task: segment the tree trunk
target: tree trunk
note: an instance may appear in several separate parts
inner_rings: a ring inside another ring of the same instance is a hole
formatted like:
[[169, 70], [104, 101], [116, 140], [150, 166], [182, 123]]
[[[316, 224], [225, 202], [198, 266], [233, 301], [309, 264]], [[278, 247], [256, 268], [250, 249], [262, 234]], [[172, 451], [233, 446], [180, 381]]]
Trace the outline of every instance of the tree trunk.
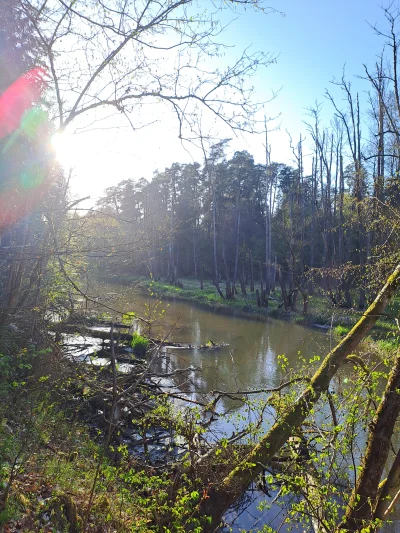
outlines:
[[246, 295], [246, 286], [245, 282], [244, 271], [241, 271], [239, 268], [239, 278], [241, 289], [242, 295]]
[[225, 297], [221, 290], [219, 286], [219, 282], [217, 280], [213, 280], [213, 283], [222, 299], [225, 299]]
[[239, 190], [237, 197], [237, 204], [236, 209], [237, 213], [236, 228], [236, 235], [235, 258], [234, 273], [233, 280], [233, 284], [236, 286], [238, 271], [240, 240], [240, 221], [241, 217], [240, 208], [241, 208], [240, 203], [240, 192]]
[[400, 482], [400, 449], [399, 449], [383, 487], [379, 497], [378, 503], [374, 512], [373, 519], [384, 520], [393, 508], [393, 504], [396, 503], [396, 498], [399, 498]]
[[303, 289], [303, 290], [300, 291], [303, 299], [303, 314], [305, 317], [308, 313], [309, 296], [308, 291]]
[[196, 241], [196, 237], [194, 237], [193, 240], [193, 256], [194, 272], [194, 276], [196, 280], [198, 278], [197, 257], [197, 250]]
[[216, 198], [215, 187], [214, 185], [213, 198], [212, 220], [213, 232], [213, 248], [214, 270], [214, 277], [216, 282], [218, 283], [219, 281], [218, 263], [217, 260], [217, 251], [216, 230]]
[[[314, 267], [314, 239], [316, 222], [315, 217], [316, 201], [317, 173], [317, 161], [315, 156], [315, 161], [313, 157], [312, 170], [312, 177], [311, 206], [311, 214], [310, 237], [310, 250], [309, 265], [311, 269]], [[309, 283], [309, 289], [311, 295], [313, 292], [313, 284], [311, 279]]]
[[257, 303], [258, 307], [261, 307], [261, 301], [259, 289], [256, 289], [256, 295]]
[[266, 278], [265, 276], [267, 294], [271, 289], [271, 247], [272, 225], [272, 204], [271, 206], [272, 198], [272, 180], [271, 157], [271, 152], [270, 147], [268, 144], [268, 134], [267, 125], [265, 119], [265, 148], [266, 152], [265, 181], [265, 266]]
[[250, 275], [250, 292], [254, 292], [254, 279], [253, 264], [252, 253], [250, 248], [249, 251], [249, 257]]
[[378, 494], [379, 484], [390, 452], [391, 440], [396, 421], [400, 412], [400, 356], [398, 356], [389, 377], [384, 394], [373, 421], [370, 425], [369, 434], [365, 456], [362, 462], [361, 471], [353, 491], [343, 520], [338, 529], [348, 531], [358, 531], [370, 523]]

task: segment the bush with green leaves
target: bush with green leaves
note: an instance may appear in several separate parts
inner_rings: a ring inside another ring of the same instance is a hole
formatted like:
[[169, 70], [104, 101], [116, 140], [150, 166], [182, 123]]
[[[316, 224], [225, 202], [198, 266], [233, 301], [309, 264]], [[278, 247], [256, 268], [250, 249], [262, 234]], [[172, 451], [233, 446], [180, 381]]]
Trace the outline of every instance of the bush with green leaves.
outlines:
[[137, 332], [135, 332], [132, 337], [131, 345], [134, 354], [140, 357], [144, 357], [146, 354], [147, 350], [149, 346], [149, 340], [145, 337], [141, 335]]

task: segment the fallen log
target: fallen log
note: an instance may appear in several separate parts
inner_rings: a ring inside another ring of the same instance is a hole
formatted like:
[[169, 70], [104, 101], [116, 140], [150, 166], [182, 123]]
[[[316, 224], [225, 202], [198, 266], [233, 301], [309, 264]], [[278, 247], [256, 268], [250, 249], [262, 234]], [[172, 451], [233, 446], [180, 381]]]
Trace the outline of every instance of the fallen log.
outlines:
[[[115, 360], [119, 363], [129, 364], [133, 365], [138, 364], [143, 364], [144, 359], [138, 358], [130, 354], [120, 354], [116, 353], [115, 356]], [[96, 352], [92, 352], [88, 357], [94, 357], [110, 359], [112, 353], [105, 349], [101, 349]]]
[[172, 343], [168, 342], [167, 344], [163, 344], [164, 348], [168, 349], [181, 350], [194, 350], [209, 351], [218, 350], [224, 347], [229, 346], [229, 344], [223, 342], [221, 343], [214, 343], [211, 341], [208, 343], [201, 345], [182, 344], [178, 343]]
[[[98, 327], [91, 327], [85, 326], [81, 324], [70, 324], [61, 322], [51, 325], [51, 329], [59, 333], [74, 334], [78, 334], [82, 336], [92, 337], [97, 338], [103, 340], [111, 340], [111, 333], [107, 327], [100, 326]], [[125, 333], [120, 333], [116, 335], [114, 333], [114, 338], [117, 338], [121, 341], [131, 342], [133, 337], [129, 334]]]

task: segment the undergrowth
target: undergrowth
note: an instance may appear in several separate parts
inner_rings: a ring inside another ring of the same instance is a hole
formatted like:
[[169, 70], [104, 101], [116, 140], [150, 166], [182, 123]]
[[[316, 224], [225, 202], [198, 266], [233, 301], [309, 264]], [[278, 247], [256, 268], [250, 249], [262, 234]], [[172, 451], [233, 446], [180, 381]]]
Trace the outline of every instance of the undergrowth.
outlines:
[[[157, 471], [150, 465], [135, 460], [122, 440], [118, 438], [108, 445], [102, 431], [84, 423], [79, 414], [87, 394], [88, 382], [92, 388], [96, 380], [84, 366], [73, 365], [52, 351], [35, 352], [25, 349], [17, 353], [0, 356], [0, 530], [6, 532], [23, 531], [28, 533], [62, 531], [73, 533], [88, 532], [132, 532], [169, 531], [159, 523], [168, 516], [176, 531], [196, 531], [196, 523], [190, 528], [190, 506], [196, 504], [199, 496], [188, 484], [182, 486], [181, 494], [172, 505], [169, 499], [170, 476], [167, 472]], [[99, 474], [95, 483], [96, 470]], [[99, 372], [98, 368], [89, 371]]]
[[133, 353], [139, 357], [144, 357], [149, 347], [149, 340], [145, 337], [137, 332], [134, 332], [132, 336], [131, 346], [133, 350]]

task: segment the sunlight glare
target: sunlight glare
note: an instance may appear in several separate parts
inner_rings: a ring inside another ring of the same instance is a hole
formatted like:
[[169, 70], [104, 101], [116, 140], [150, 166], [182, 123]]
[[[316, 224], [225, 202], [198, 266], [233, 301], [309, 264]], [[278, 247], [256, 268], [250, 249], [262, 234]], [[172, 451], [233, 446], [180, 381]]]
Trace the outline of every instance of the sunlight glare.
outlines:
[[55, 133], [51, 139], [51, 144], [55, 150], [57, 159], [62, 166], [66, 169], [74, 168], [85, 163], [90, 155], [90, 151], [93, 150], [93, 142], [88, 143], [88, 139], [83, 139], [76, 135], [72, 135], [67, 132], [62, 133]]
[[55, 150], [57, 159], [63, 166], [69, 167], [73, 165], [74, 153], [73, 147], [73, 143], [70, 135], [66, 133], [57, 133], [52, 136], [51, 141], [52, 146]]

